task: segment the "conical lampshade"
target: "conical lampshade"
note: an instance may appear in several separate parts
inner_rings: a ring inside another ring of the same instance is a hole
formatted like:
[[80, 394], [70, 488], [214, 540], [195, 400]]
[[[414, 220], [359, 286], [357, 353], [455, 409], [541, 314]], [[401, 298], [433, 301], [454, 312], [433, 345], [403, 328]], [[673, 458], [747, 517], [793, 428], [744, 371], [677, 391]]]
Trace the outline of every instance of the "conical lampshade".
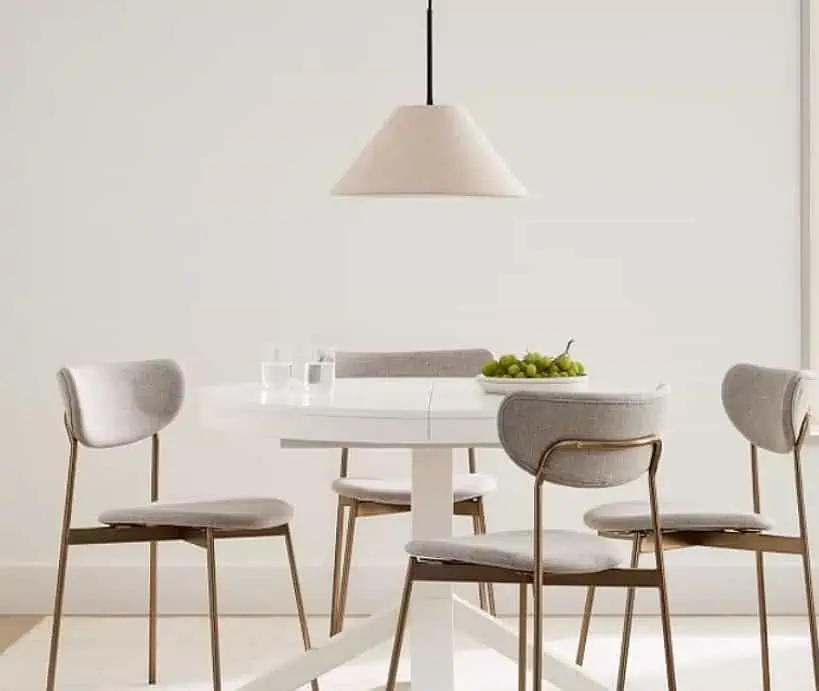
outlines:
[[412, 105], [397, 107], [382, 128], [364, 149], [333, 189], [333, 194], [340, 196], [449, 196], [472, 197], [524, 197], [527, 192], [509, 169], [467, 111], [457, 106]]

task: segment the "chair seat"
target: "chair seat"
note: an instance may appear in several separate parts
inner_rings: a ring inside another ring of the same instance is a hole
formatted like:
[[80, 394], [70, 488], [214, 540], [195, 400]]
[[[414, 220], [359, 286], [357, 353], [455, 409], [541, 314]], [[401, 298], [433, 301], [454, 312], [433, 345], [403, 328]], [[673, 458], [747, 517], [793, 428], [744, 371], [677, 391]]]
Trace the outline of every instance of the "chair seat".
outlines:
[[[411, 479], [392, 478], [346, 477], [336, 479], [332, 485], [333, 490], [340, 496], [355, 500], [384, 504], [411, 505]], [[459, 502], [484, 496], [497, 488], [497, 482], [492, 476], [476, 473], [453, 476], [454, 501]]]
[[[773, 529], [775, 524], [763, 516], [752, 512], [711, 511], [689, 505], [671, 503], [660, 508], [660, 520], [662, 532], [687, 531], [726, 531], [763, 532]], [[601, 532], [647, 532], [653, 530], [649, 503], [644, 502], [622, 502], [602, 505], [587, 512], [584, 516], [584, 522], [591, 529]]]
[[[406, 547], [407, 553], [414, 557], [436, 561], [456, 562], [526, 571], [534, 571], [533, 531], [509, 531], [442, 539], [411, 541]], [[621, 556], [611, 542], [592, 534], [561, 530], [545, 530], [543, 534], [543, 567], [545, 572], [554, 574], [593, 573], [617, 567], [621, 562]]]
[[99, 522], [112, 526], [122, 526], [127, 525], [184, 527], [221, 530], [258, 530], [275, 527], [289, 523], [293, 515], [293, 507], [286, 502], [275, 498], [256, 498], [252, 497], [182, 502], [177, 503], [157, 502], [137, 507], [108, 510], [99, 515]]

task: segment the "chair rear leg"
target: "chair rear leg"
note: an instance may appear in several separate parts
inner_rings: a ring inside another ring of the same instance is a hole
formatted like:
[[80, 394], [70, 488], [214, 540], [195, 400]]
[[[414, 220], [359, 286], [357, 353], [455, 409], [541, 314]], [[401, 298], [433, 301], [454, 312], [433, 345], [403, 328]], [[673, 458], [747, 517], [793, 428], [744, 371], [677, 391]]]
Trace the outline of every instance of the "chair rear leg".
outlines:
[[77, 461], [78, 443], [70, 433], [66, 418], [66, 430], [69, 434], [70, 446], [64, 508], [61, 529], [53, 617], [46, 685], [46, 691], [54, 691], [56, 676], [56, 669], [64, 599], [71, 521], [73, 506], [73, 496]]
[[333, 568], [331, 602], [330, 617], [330, 636], [334, 635], [338, 629], [338, 613], [340, 594], [344, 532], [344, 507], [341, 497], [338, 497], [333, 558]]
[[402, 597], [397, 619], [396, 631], [389, 666], [388, 676], [385, 691], [395, 691], [398, 668], [406, 627], [413, 583], [413, 559], [410, 558], [407, 569]]
[[209, 599], [209, 618], [211, 642], [212, 673], [213, 691], [221, 691], [222, 687], [220, 653], [217, 596], [215, 542], [213, 530], [209, 529], [205, 533], [207, 558], [208, 593]]
[[[621, 652], [616, 690], [621, 691], [625, 690], [626, 675], [630, 643], [632, 628], [636, 588], [630, 586], [627, 590], [621, 647]], [[635, 569], [638, 567], [643, 538], [641, 534], [636, 534], [633, 539], [633, 544], [630, 564], [630, 568]]]
[[[292, 583], [304, 648], [306, 650], [311, 650], [311, 644], [308, 624], [297, 569], [292, 539], [289, 527], [288, 525], [285, 534], [285, 539]], [[312, 691], [319, 691], [318, 680], [314, 678], [311, 682]]]
[[59, 556], [51, 637], [46, 687], [46, 691], [54, 691], [56, 678], [56, 671], [64, 596], [67, 564], [68, 546], [65, 535], [63, 537]]
[[526, 691], [527, 663], [527, 584], [522, 582], [519, 586], [519, 641], [518, 664], [518, 691]]
[[801, 456], [801, 440], [807, 427], [807, 419], [803, 422], [800, 440], [794, 450], [796, 494], [800, 534], [802, 542], [802, 557], [807, 609], [808, 614], [815, 688], [819, 689], [819, 635], [812, 580], [810, 546], [808, 533], [807, 516], [802, 477]]

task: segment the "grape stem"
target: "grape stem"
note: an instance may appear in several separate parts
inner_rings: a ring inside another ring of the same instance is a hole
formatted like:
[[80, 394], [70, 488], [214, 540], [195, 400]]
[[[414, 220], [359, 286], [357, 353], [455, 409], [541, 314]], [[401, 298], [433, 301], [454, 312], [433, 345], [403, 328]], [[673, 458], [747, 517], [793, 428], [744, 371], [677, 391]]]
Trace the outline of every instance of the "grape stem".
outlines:
[[574, 343], [574, 339], [570, 339], [567, 344], [563, 352], [559, 355], [556, 357], [561, 357], [564, 355], [568, 355], [571, 347]]

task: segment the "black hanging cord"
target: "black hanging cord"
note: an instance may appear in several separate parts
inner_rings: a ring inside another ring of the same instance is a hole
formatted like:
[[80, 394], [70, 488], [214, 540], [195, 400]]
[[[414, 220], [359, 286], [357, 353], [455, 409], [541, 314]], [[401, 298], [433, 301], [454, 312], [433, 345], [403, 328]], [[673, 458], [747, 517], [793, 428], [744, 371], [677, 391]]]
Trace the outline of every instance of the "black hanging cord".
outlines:
[[432, 10], [432, 0], [427, 0], [426, 21], [426, 49], [427, 77], [426, 84], [427, 90], [426, 105], [433, 105], [433, 33]]

